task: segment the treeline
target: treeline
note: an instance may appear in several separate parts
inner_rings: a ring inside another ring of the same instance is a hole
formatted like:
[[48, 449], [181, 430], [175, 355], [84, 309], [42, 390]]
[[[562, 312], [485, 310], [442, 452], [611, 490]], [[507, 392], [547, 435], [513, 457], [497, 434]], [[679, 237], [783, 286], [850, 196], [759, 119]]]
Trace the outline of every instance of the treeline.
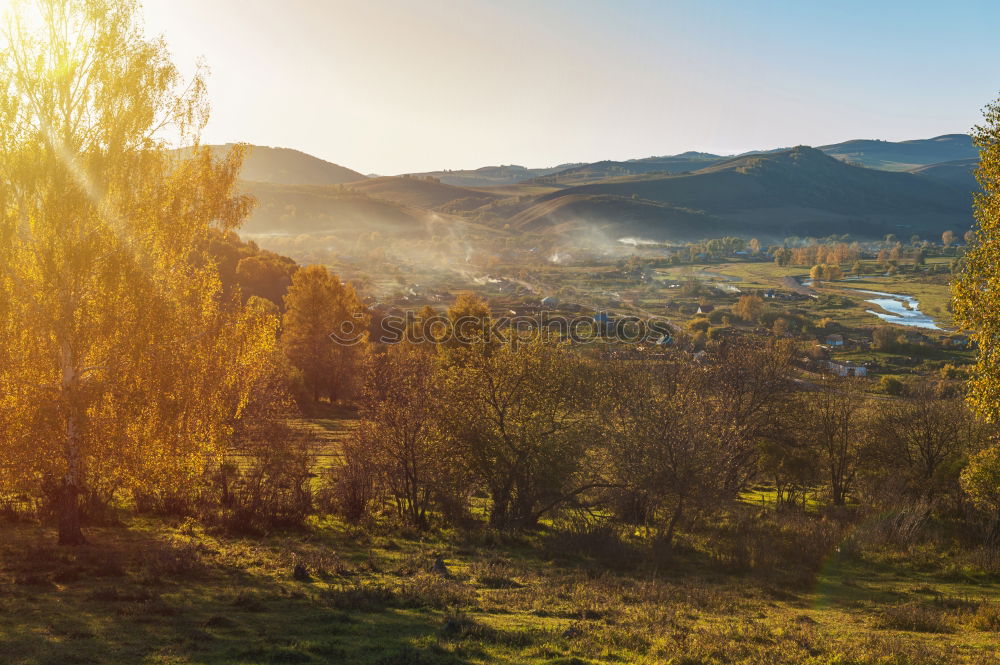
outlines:
[[847, 243], [841, 242], [826, 244], [811, 244], [806, 246], [789, 248], [785, 247], [775, 248], [773, 254], [775, 263], [784, 266], [788, 265], [811, 266], [821, 264], [830, 264], [837, 265], [845, 263], [852, 263], [861, 257], [861, 248], [858, 242]]
[[770, 504], [801, 510], [808, 505], [864, 514], [916, 505], [971, 525], [994, 524], [999, 506], [976, 480], [991, 472], [991, 429], [974, 417], [961, 398], [941, 398], [931, 389], [898, 399], [872, 398], [860, 381], [828, 379], [814, 386], [794, 381], [789, 343], [761, 338], [735, 338], [708, 345], [706, 353], [693, 356], [680, 349], [651, 360], [596, 360], [568, 346], [534, 337], [514, 346], [476, 342], [450, 347], [401, 343], [372, 354], [359, 402], [361, 419], [356, 435], [345, 442], [340, 462], [325, 473], [319, 506], [356, 522], [385, 519], [420, 529], [437, 524], [470, 525], [480, 521], [500, 530], [531, 529], [542, 519], [582, 511], [619, 526], [641, 526], [653, 542], [669, 545], [680, 527], [745, 503], [753, 487], [770, 487]]

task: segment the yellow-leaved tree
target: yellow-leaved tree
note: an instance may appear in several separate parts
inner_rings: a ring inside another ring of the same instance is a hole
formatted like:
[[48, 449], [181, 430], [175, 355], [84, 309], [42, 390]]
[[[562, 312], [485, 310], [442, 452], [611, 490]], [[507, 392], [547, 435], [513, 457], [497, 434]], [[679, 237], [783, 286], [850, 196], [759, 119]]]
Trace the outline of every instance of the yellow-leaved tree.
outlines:
[[[977, 411], [988, 423], [1000, 422], [1000, 99], [985, 108], [983, 123], [974, 129], [973, 139], [980, 152], [980, 160], [976, 175], [981, 190], [974, 195], [974, 212], [977, 223], [971, 236], [967, 236], [968, 249], [963, 259], [960, 276], [953, 284], [953, 302], [956, 321], [971, 334], [978, 346], [977, 366], [969, 382], [969, 399]], [[961, 476], [962, 486], [974, 505], [995, 515], [1000, 508], [1000, 446], [995, 445], [972, 455]]]
[[953, 284], [953, 301], [955, 318], [962, 327], [969, 330], [979, 349], [976, 370], [970, 382], [970, 398], [976, 408], [990, 422], [1000, 421], [1000, 100], [985, 108], [983, 123], [975, 128], [972, 138], [980, 151], [980, 161], [976, 174], [981, 190], [974, 197], [974, 210], [977, 226], [964, 260], [960, 277]]
[[[204, 473], [232, 431], [253, 385], [273, 355], [278, 318], [260, 302], [223, 299], [216, 267], [201, 251], [211, 228], [234, 229], [246, 215], [253, 201], [233, 193], [243, 151], [239, 148], [217, 162], [197, 142], [208, 113], [202, 76], [185, 82], [170, 60], [164, 42], [144, 36], [135, 0], [16, 0], [0, 48], [0, 425], [0, 492], [47, 493], [58, 510], [60, 543], [82, 543], [81, 506], [87, 498], [112, 498], [182, 483]], [[196, 147], [179, 153], [170, 149], [173, 144]]]

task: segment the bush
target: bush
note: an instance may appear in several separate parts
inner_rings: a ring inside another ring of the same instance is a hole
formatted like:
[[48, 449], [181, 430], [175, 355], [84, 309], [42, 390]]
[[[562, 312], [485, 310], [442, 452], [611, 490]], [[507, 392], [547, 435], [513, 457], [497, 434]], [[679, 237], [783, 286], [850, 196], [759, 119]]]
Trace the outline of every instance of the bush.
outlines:
[[692, 332], [706, 332], [710, 327], [710, 322], [708, 318], [699, 316], [691, 320], [688, 324], [688, 330]]
[[377, 470], [370, 451], [364, 449], [364, 442], [358, 439], [352, 439], [344, 442], [342, 449], [341, 465], [327, 470], [324, 474], [321, 488], [318, 493], [318, 507], [325, 512], [336, 514], [353, 524], [357, 524], [370, 517], [370, 512], [375, 496]]
[[901, 396], [904, 392], [904, 383], [895, 377], [887, 376], [881, 376], [879, 383], [879, 388], [884, 394], [895, 396]]
[[406, 579], [397, 592], [396, 601], [398, 606], [408, 608], [426, 608], [442, 610], [452, 607], [467, 607], [473, 605], [476, 600], [476, 593], [472, 588], [464, 584], [433, 573], [421, 573]]
[[299, 526], [312, 509], [312, 496], [308, 483], [312, 475], [309, 470], [313, 458], [305, 435], [281, 423], [272, 423], [261, 435], [243, 457], [237, 457], [222, 465], [215, 475], [213, 488], [217, 493], [218, 504], [221, 508], [216, 518], [218, 522], [236, 531], [262, 533], [273, 527]]
[[966, 375], [966, 371], [952, 364], [946, 364], [939, 370], [940, 377], [945, 380], [954, 380], [964, 378]]
[[882, 515], [876, 519], [870, 519], [859, 525], [844, 544], [844, 549], [851, 551], [877, 550], [889, 547], [897, 549], [906, 549], [920, 541], [927, 529], [931, 508], [927, 503], [917, 503]]
[[976, 507], [985, 512], [996, 514], [1000, 509], [1000, 445], [987, 448], [972, 456], [968, 464], [961, 474], [961, 486]]
[[844, 526], [838, 521], [796, 511], [783, 511], [763, 516], [746, 512], [733, 516], [719, 528], [719, 534], [714, 546], [716, 558], [736, 570], [753, 571], [767, 575], [780, 575], [792, 584], [810, 584], [815, 578], [815, 573], [828, 561], [830, 554], [843, 539]]
[[550, 557], [565, 557], [569, 554], [591, 558], [604, 565], [617, 569], [627, 568], [636, 564], [639, 559], [639, 551], [623, 539], [621, 532], [614, 525], [606, 523], [596, 523], [582, 519], [566, 521], [556, 527], [544, 541], [544, 548]]
[[468, 570], [480, 587], [492, 589], [507, 589], [518, 588], [523, 586], [514, 579], [515, 571], [509, 562], [499, 557], [491, 557], [490, 559], [473, 562]]
[[523, 629], [515, 631], [500, 630], [487, 625], [462, 612], [451, 612], [445, 618], [440, 632], [442, 637], [450, 641], [470, 641], [521, 648], [528, 646], [535, 641], [535, 636], [532, 631], [527, 631]]
[[723, 308], [719, 307], [708, 314], [708, 319], [712, 325], [730, 325], [724, 322], [728, 319], [732, 320], [734, 317], [733, 311], [728, 308]]
[[977, 609], [975, 614], [973, 615], [971, 625], [978, 630], [994, 632], [1000, 632], [1000, 606], [996, 603], [983, 603]]

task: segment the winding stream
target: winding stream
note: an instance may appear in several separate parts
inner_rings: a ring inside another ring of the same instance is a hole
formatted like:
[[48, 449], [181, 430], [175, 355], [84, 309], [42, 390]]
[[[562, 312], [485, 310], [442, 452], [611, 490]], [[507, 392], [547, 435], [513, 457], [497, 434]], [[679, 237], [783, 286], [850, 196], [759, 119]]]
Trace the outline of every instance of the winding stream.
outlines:
[[850, 288], [845, 288], [848, 290], [879, 297], [865, 299], [865, 302], [873, 304], [886, 311], [866, 310], [867, 313], [872, 314], [889, 323], [919, 328], [937, 330], [942, 330], [929, 315], [922, 313], [919, 309], [919, 302], [915, 297], [885, 292]]
[[[869, 309], [864, 310], [888, 323], [931, 330], [943, 330], [930, 316], [920, 311], [918, 299], [912, 296], [843, 286], [838, 286], [841, 290], [870, 295], [879, 297], [865, 299], [864, 302], [875, 305], [885, 311]], [[802, 286], [812, 286], [812, 279], [802, 280]], [[851, 279], [859, 279], [856, 277], [847, 277], [844, 281]]]

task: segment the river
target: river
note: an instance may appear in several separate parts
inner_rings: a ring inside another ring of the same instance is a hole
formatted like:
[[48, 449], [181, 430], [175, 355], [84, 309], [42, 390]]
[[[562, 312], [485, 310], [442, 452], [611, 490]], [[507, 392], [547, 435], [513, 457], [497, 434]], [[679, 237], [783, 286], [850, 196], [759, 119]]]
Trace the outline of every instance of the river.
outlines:
[[[943, 330], [930, 316], [920, 311], [918, 299], [913, 296], [841, 286], [837, 284], [840, 289], [879, 297], [866, 299], [863, 301], [875, 305], [885, 311], [866, 309], [867, 313], [874, 315], [886, 322], [904, 326], [933, 330]], [[802, 285], [808, 287], [812, 287], [813, 279], [803, 280]], [[856, 277], [848, 277], [844, 280], [859, 279]], [[834, 282], [827, 282], [827, 286], [833, 286]]]
[[865, 299], [865, 302], [873, 304], [885, 311], [880, 311], [869, 309], [865, 311], [874, 315], [887, 322], [905, 326], [927, 329], [942, 330], [931, 317], [921, 312], [919, 308], [919, 302], [915, 297], [885, 292], [850, 288], [844, 289], [879, 297]]

